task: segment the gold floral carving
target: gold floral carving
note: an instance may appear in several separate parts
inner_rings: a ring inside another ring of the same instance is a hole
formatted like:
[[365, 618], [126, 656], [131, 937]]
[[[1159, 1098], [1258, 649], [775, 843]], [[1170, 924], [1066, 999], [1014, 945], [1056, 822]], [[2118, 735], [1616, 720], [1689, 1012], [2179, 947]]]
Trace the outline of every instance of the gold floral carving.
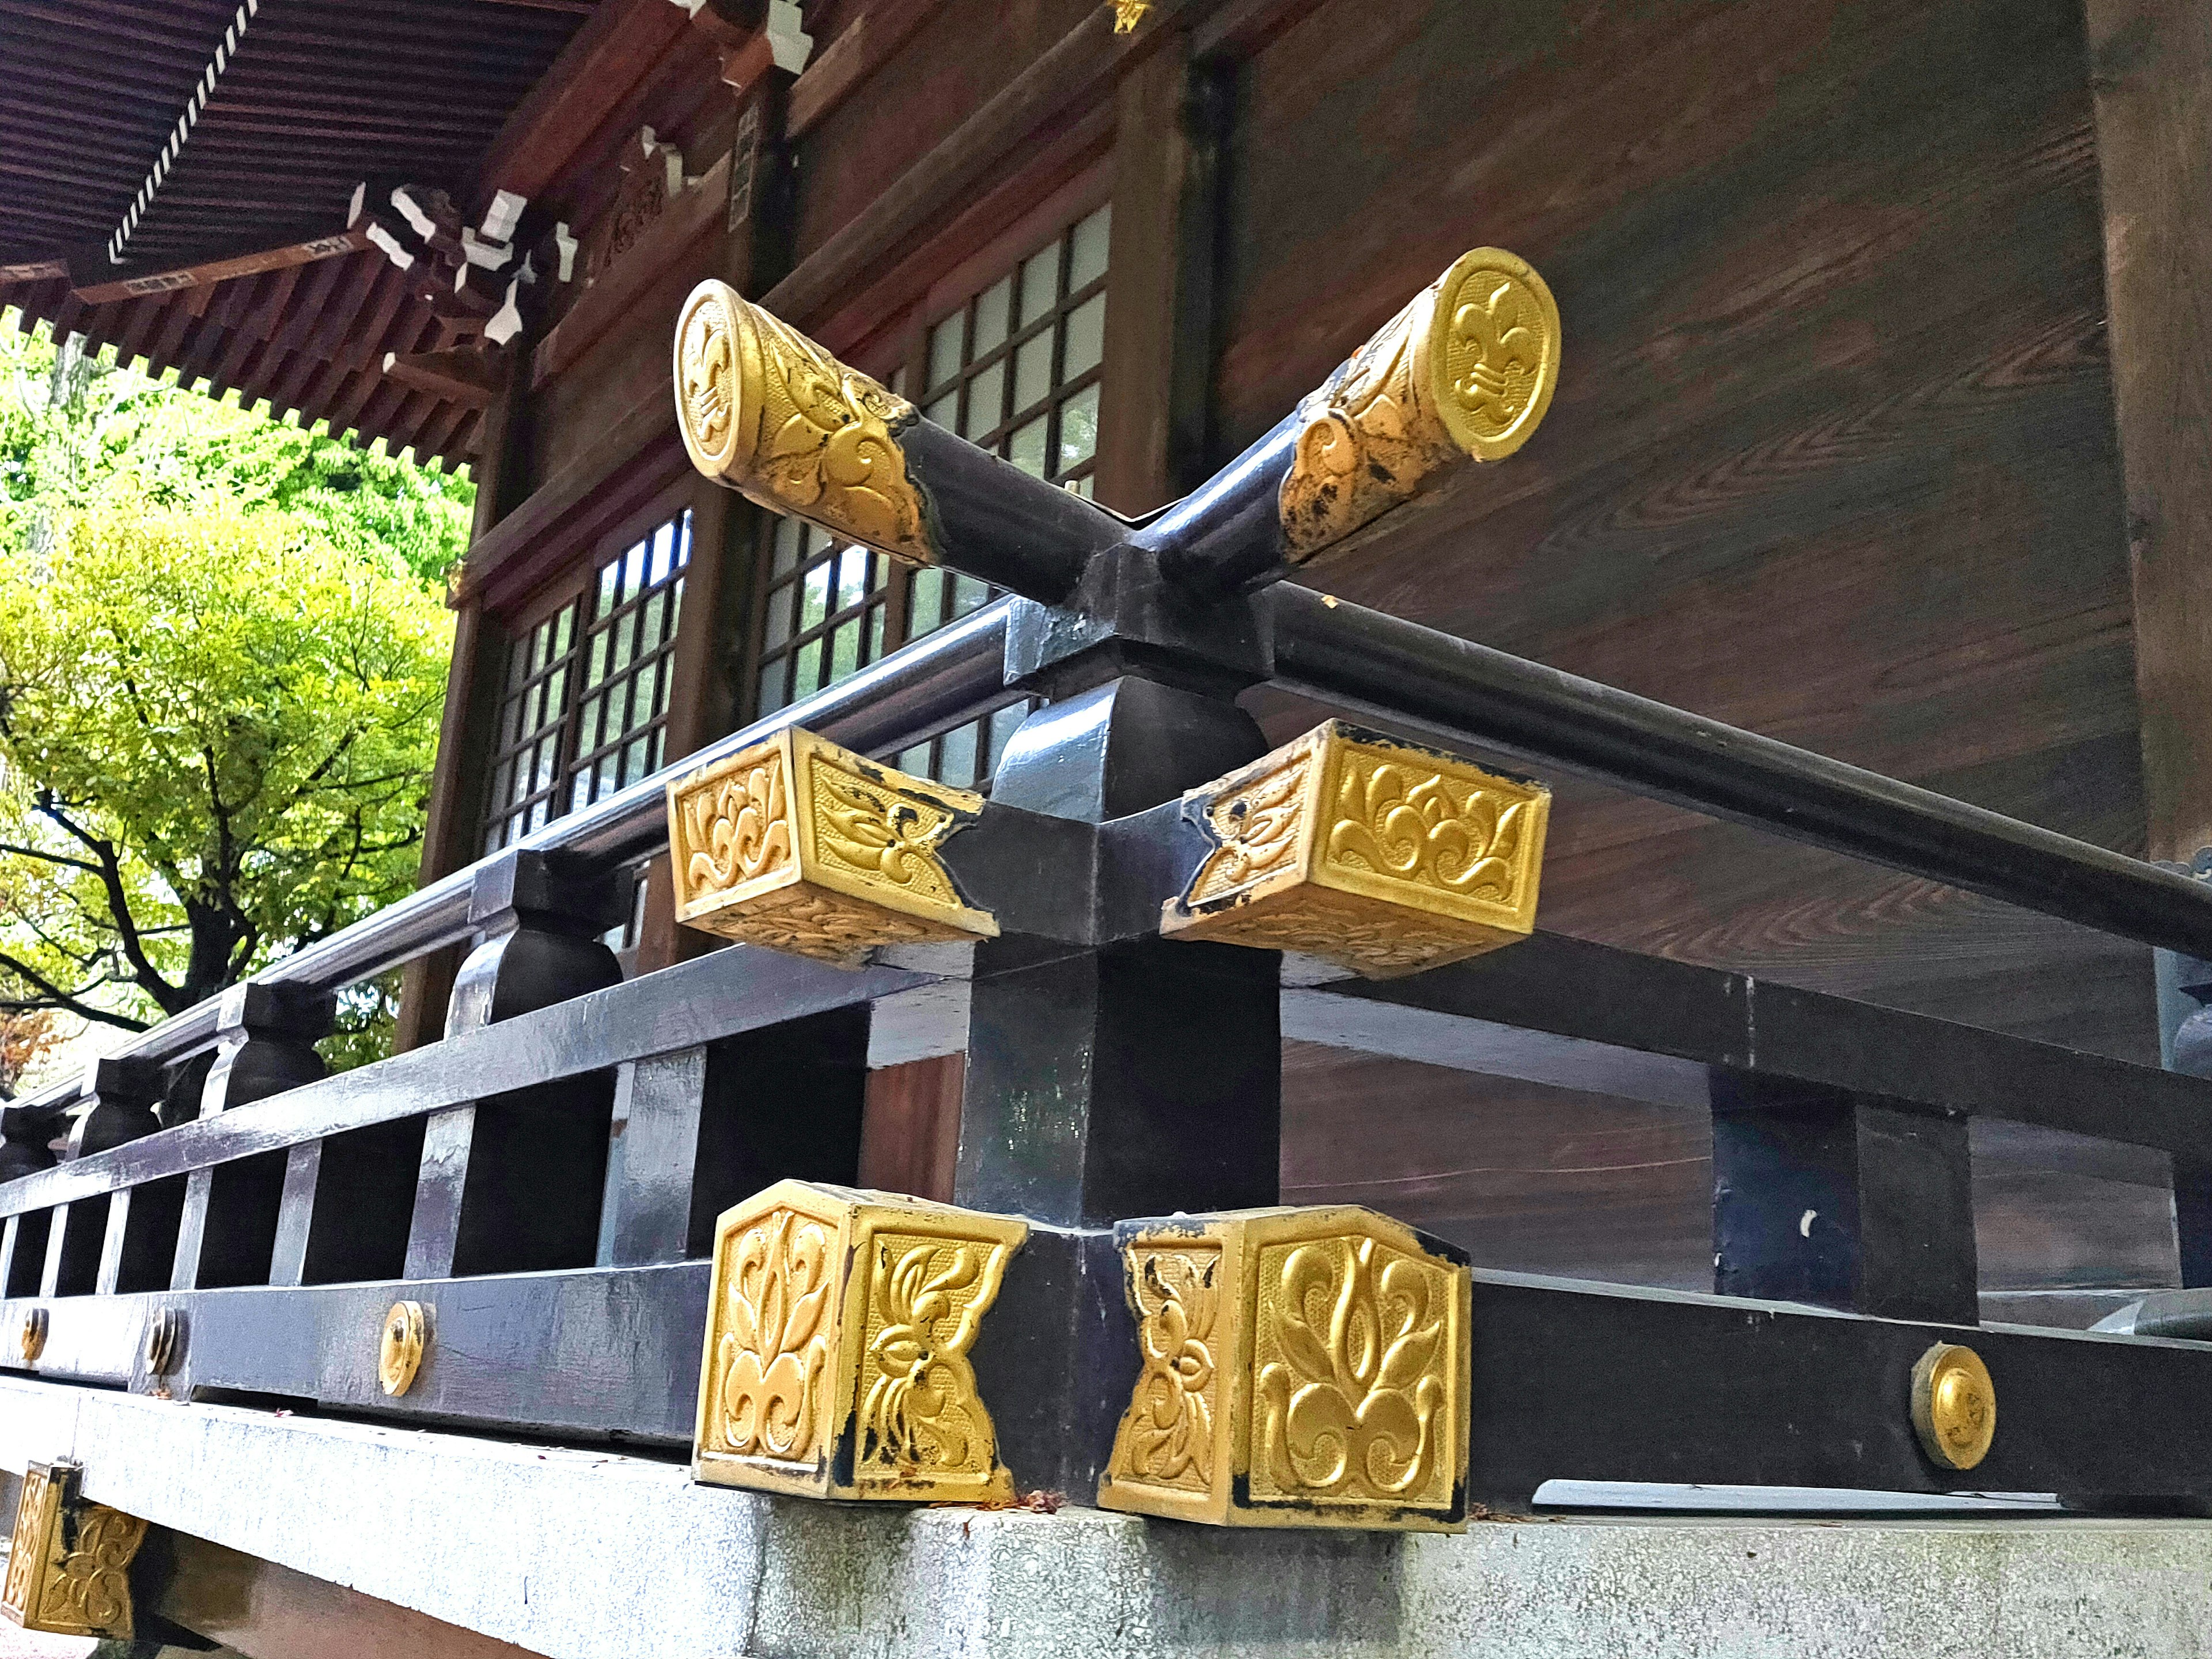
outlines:
[[815, 1458], [828, 1406], [821, 1385], [832, 1358], [829, 1320], [834, 1269], [835, 1228], [788, 1209], [776, 1209], [738, 1233], [720, 1300], [724, 1322], [714, 1358], [719, 1382], [719, 1408], [711, 1425], [715, 1447], [736, 1455], [806, 1465]]
[[1111, 1466], [1121, 1480], [1205, 1493], [1212, 1486], [1216, 1462], [1215, 1431], [1218, 1412], [1218, 1359], [1213, 1342], [1220, 1302], [1221, 1249], [1217, 1245], [1133, 1248], [1127, 1254], [1129, 1294], [1138, 1317], [1138, 1338], [1144, 1369], [1117, 1435]]
[[1466, 459], [1497, 460], [1517, 449], [1540, 423], [1557, 384], [1560, 355], [1560, 325], [1556, 304], [1540, 276], [1525, 262], [1502, 250], [1480, 247], [1464, 255], [1358, 350], [1300, 407], [1301, 431], [1279, 495], [1286, 556], [1294, 564], [1309, 559], [1439, 481], [1444, 471]]
[[1163, 908], [1164, 934], [1312, 954], [1371, 977], [1418, 971], [1516, 941], [1533, 929], [1550, 793], [1540, 785], [1492, 774], [1458, 759], [1332, 721], [1243, 769], [1185, 795], [1184, 814], [1215, 843], [1182, 894]]
[[968, 1357], [1027, 1224], [897, 1195], [786, 1181], [724, 1213], [718, 1224], [693, 1468], [701, 1480], [814, 1496], [970, 1501], [1009, 1495], [1012, 1483], [997, 1459], [995, 1432]]
[[865, 1340], [866, 1389], [860, 1408], [858, 1480], [864, 1486], [958, 1478], [988, 1481], [995, 1465], [995, 1437], [968, 1358], [982, 1316], [997, 1296], [1010, 1250], [1002, 1243], [881, 1232], [877, 1233]]
[[1365, 1237], [1339, 1237], [1261, 1250], [1255, 1329], [1258, 1409], [1250, 1465], [1255, 1498], [1325, 1498], [1341, 1502], [1433, 1506], [1449, 1498], [1438, 1417], [1451, 1390], [1446, 1328], [1452, 1305], [1449, 1271]]
[[1470, 1279], [1463, 1263], [1404, 1225], [1356, 1206], [1255, 1210], [1123, 1223], [1119, 1229], [1142, 1369], [1098, 1491], [1102, 1506], [1220, 1524], [1455, 1529], [1464, 1522], [1468, 1421]]
[[815, 343], [720, 282], [709, 279], [693, 291], [679, 316], [675, 338], [674, 377], [680, 429], [695, 466], [770, 509], [806, 519], [842, 537], [914, 562], [933, 562], [922, 495], [908, 472], [898, 435], [917, 418], [912, 404], [838, 362]]
[[130, 1639], [134, 1632], [128, 1571], [146, 1536], [147, 1522], [102, 1505], [84, 1504], [76, 1498], [75, 1466], [32, 1464], [21, 1488], [3, 1586], [0, 1586], [0, 1613], [27, 1629], [75, 1636]]
[[998, 929], [988, 914], [967, 906], [941, 856], [945, 841], [975, 821], [983, 807], [980, 796], [907, 776], [794, 728], [671, 784], [668, 793], [672, 857], [678, 921], [724, 936], [852, 966], [881, 946], [994, 936]]
[[1153, 8], [1154, 0], [1110, 0], [1115, 16], [1115, 32], [1117, 35], [1133, 33], [1138, 28]]

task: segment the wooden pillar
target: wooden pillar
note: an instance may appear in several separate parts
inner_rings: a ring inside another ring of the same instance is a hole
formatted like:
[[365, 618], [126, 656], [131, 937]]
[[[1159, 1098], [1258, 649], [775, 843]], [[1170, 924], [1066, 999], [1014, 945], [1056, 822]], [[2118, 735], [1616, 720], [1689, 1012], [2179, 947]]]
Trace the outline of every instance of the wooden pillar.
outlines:
[[1190, 63], [1187, 39], [1177, 39], [1144, 58], [1119, 87], [1112, 228], [1097, 483], [1097, 500], [1121, 512], [1143, 512], [1185, 492], [1209, 473], [1207, 419], [1213, 348], [1213, 295], [1219, 226], [1220, 150], [1228, 105], [1225, 70]]
[[2086, 7], [2106, 245], [2110, 346], [2127, 499], [2149, 856], [2185, 861], [2212, 840], [2212, 33], [2199, 0], [2088, 0]]

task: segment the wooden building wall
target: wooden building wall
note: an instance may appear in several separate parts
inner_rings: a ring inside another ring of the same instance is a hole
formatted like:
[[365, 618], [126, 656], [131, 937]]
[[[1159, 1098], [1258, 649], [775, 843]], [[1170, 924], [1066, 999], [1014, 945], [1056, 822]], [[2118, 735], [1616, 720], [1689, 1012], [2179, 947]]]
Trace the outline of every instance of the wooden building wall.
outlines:
[[[827, 72], [796, 86], [788, 247], [747, 285], [848, 356], [896, 358], [932, 284], [1085, 169], [1104, 169], [1116, 210], [1102, 495], [1145, 507], [1257, 435], [1462, 248], [1488, 241], [1528, 256], [1552, 283], [1566, 322], [1564, 380], [1543, 432], [1510, 462], [1464, 477], [1387, 537], [1308, 573], [1324, 589], [2133, 853], [2146, 844], [2128, 544], [2106, 331], [2099, 155], [2081, 0], [1345, 1], [1196, 9], [1149, 46], [1115, 46], [1091, 0], [836, 0], [808, 9], [818, 64], [858, 61], [862, 34], [909, 32], [826, 100]], [[2156, 1059], [2148, 953], [1986, 902], [1561, 778], [1542, 916], [1548, 927], [2139, 1059]], [[1294, 1046], [1287, 1059], [1285, 1196], [1356, 1198], [1463, 1238], [1487, 1261], [1698, 1285], [1708, 1273], [1709, 1135], [1693, 1117]], [[514, 407], [499, 495], [531, 532], [496, 526], [477, 592], [497, 612], [580, 548], [605, 476], [667, 464], [667, 337], [681, 294], [739, 256], [717, 220], [625, 286], [619, 319], [538, 380]], [[2013, 1133], [1977, 1143], [1986, 1283], [2154, 1280], [2172, 1269], [2162, 1170]], [[603, 125], [616, 138], [652, 120], [702, 173], [728, 148], [736, 106], [696, 40], [678, 42]], [[689, 742], [739, 720], [752, 509], [728, 506], [715, 620], [689, 659]], [[611, 198], [617, 143], [599, 139], [561, 185], [585, 217]], [[1188, 130], [1190, 74], [1226, 99], [1219, 156]], [[1259, 696], [1271, 731], [1302, 730], [1314, 712]]]

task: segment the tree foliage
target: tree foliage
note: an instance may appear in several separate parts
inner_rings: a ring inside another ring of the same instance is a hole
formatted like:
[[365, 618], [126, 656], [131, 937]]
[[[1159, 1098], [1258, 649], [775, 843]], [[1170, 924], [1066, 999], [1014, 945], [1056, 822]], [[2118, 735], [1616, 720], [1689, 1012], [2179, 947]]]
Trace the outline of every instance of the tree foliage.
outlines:
[[193, 1006], [274, 957], [331, 933], [406, 891], [416, 866], [451, 634], [442, 605], [416, 580], [328, 544], [309, 523], [281, 514], [102, 509], [70, 517], [51, 552], [17, 556], [0, 575], [0, 899], [9, 917], [0, 967], [23, 981], [25, 1002], [127, 1027]]
[[313, 525], [333, 546], [380, 562], [395, 557], [425, 581], [442, 581], [465, 547], [474, 495], [473, 483], [343, 439], [281, 423], [232, 399], [220, 402], [120, 367], [75, 338], [56, 344], [42, 325], [27, 336], [15, 329], [16, 313], [0, 313], [0, 546], [38, 550], [50, 544], [57, 524], [71, 514], [101, 507], [285, 512]]
[[[414, 884], [452, 634], [439, 589], [466, 539], [470, 484], [146, 377], [0, 315], [0, 1014], [45, 1008], [133, 1030], [183, 1009], [401, 896]], [[390, 1013], [388, 987], [368, 986], [347, 1002], [347, 1027], [374, 1026]], [[352, 1060], [374, 1052], [374, 1031], [353, 1030], [337, 1052]]]

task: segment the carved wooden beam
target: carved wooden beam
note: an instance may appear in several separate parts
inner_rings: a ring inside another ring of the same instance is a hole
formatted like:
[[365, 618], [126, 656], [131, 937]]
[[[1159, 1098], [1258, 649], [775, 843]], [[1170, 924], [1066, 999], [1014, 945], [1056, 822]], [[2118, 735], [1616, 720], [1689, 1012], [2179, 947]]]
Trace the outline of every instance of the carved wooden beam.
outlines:
[[405, 354], [386, 353], [382, 368], [386, 378], [476, 410], [488, 407], [501, 388], [504, 380], [495, 358], [480, 348], [455, 348], [447, 350]]
[[[364, 227], [354, 227], [291, 242], [234, 253], [216, 255], [177, 265], [146, 268], [75, 288], [74, 295], [81, 302], [94, 305], [210, 285], [234, 278], [318, 262], [359, 252], [371, 246]], [[59, 267], [50, 274], [68, 275], [67, 267]], [[94, 268], [92, 260], [76, 262], [85, 268]], [[0, 269], [0, 280], [6, 280], [5, 269]]]

